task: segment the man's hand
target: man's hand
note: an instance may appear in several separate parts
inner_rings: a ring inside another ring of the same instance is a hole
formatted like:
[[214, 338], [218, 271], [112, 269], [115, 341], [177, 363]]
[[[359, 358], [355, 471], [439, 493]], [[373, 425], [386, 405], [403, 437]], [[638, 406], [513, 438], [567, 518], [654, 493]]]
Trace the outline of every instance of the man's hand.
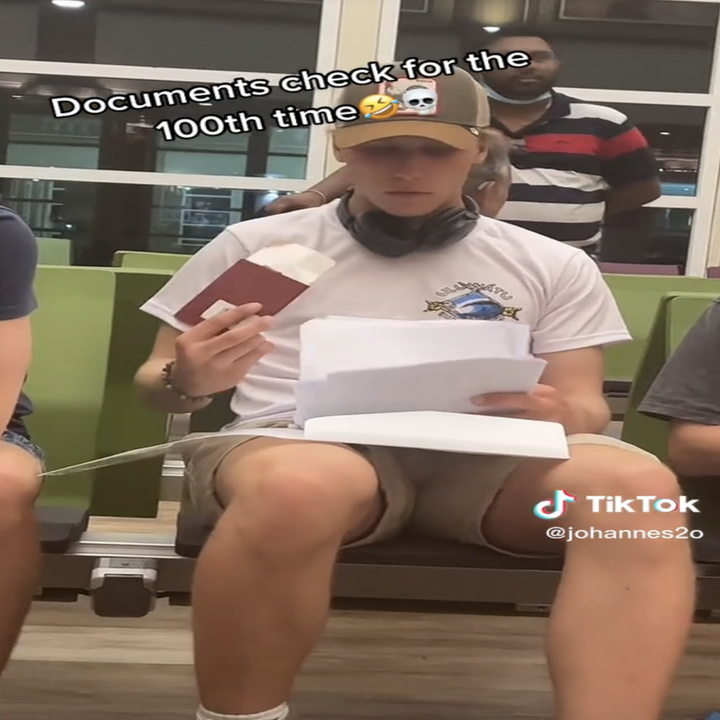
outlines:
[[530, 393], [497, 393], [475, 397], [471, 401], [478, 406], [481, 412], [485, 412], [489, 415], [504, 415], [527, 419], [563, 423], [568, 419], [570, 409], [561, 392], [550, 386], [538, 384]]
[[315, 192], [306, 191], [300, 193], [284, 196], [277, 199], [262, 208], [269, 214], [280, 214], [314, 207], [318, 207], [323, 204], [323, 200], [320, 194]]
[[179, 336], [176, 341], [175, 363], [172, 372], [172, 382], [179, 391], [191, 397], [210, 396], [237, 386], [253, 366], [273, 349], [273, 345], [265, 340], [261, 333], [271, 326], [272, 318], [268, 316], [260, 317], [261, 304], [253, 303], [234, 308], [202, 322]]

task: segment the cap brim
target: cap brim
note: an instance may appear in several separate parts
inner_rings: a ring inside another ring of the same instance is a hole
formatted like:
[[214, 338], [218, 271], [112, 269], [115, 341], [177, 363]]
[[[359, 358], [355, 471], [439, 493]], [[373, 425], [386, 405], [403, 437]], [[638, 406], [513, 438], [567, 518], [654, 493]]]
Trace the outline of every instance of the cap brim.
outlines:
[[475, 128], [471, 129], [457, 125], [426, 120], [422, 121], [415, 120], [401, 121], [392, 120], [386, 121], [378, 120], [370, 123], [354, 126], [341, 127], [334, 130], [333, 139], [335, 147], [340, 150], [354, 147], [377, 140], [404, 136], [424, 138], [437, 141], [460, 150], [473, 150], [478, 148], [478, 132]]

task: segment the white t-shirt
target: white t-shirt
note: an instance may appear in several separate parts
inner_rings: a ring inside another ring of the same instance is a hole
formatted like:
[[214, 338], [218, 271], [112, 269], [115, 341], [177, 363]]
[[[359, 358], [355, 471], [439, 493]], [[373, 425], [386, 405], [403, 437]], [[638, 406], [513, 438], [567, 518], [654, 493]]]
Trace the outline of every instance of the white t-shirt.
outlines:
[[143, 305], [142, 310], [183, 332], [189, 328], [175, 319], [174, 314], [233, 264], [278, 240], [306, 246], [335, 260], [335, 266], [277, 316], [266, 336], [276, 347], [247, 376], [234, 395], [231, 405], [240, 425], [292, 418], [295, 410], [294, 387], [299, 375], [299, 327], [307, 320], [330, 315], [423, 320], [453, 318], [524, 323], [531, 327], [532, 352], [536, 355], [611, 344], [631, 339], [614, 299], [595, 263], [583, 251], [494, 219], [481, 218], [473, 232], [462, 241], [433, 252], [411, 254], [401, 258], [385, 258], [368, 251], [350, 236], [336, 216], [337, 200], [321, 207], [251, 220], [228, 227], [186, 263], [161, 291]]

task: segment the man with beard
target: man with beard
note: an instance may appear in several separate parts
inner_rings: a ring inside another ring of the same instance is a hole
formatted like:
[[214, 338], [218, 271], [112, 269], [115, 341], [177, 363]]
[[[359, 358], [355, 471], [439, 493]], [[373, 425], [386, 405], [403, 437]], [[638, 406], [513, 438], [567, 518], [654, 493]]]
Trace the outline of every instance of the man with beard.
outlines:
[[[512, 182], [508, 201], [498, 215], [498, 219], [581, 248], [593, 255], [597, 252], [604, 220], [609, 216], [637, 209], [660, 197], [661, 188], [654, 156], [641, 132], [619, 111], [562, 94], [552, 89], [560, 71], [560, 63], [550, 44], [529, 26], [506, 27], [495, 35], [486, 48], [490, 52], [503, 55], [518, 51], [527, 53], [532, 61], [529, 66], [474, 74], [489, 96], [493, 127], [504, 134], [512, 145]], [[265, 208], [268, 212], [277, 213], [316, 206], [341, 196], [353, 185], [347, 168], [343, 168], [307, 191], [278, 199]]]

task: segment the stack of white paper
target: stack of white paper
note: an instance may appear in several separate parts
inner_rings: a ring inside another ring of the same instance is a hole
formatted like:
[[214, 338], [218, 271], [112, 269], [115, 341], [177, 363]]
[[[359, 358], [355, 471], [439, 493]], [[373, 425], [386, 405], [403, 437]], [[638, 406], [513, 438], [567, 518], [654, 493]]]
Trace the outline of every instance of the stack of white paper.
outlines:
[[527, 392], [538, 382], [546, 363], [531, 356], [529, 327], [516, 323], [496, 323], [459, 320], [415, 321], [330, 317], [310, 321], [301, 327], [301, 363], [300, 380], [296, 390], [297, 413], [296, 422], [301, 425], [314, 418], [330, 416], [414, 411], [477, 412], [478, 408], [470, 402], [474, 396], [496, 392]]
[[[470, 398], [489, 393], [523, 393], [534, 389], [547, 363], [531, 356], [529, 328], [518, 323], [458, 320], [412, 321], [331, 317], [310, 321], [301, 327], [301, 371], [296, 393], [298, 428], [243, 428], [224, 431], [227, 435], [260, 436], [309, 441], [426, 449], [451, 452], [564, 459], [569, 455], [563, 426], [554, 423], [491, 416], [493, 408], [487, 408], [482, 416]], [[142, 449], [48, 472], [44, 476], [58, 476], [153, 457], [218, 435], [213, 433]]]

